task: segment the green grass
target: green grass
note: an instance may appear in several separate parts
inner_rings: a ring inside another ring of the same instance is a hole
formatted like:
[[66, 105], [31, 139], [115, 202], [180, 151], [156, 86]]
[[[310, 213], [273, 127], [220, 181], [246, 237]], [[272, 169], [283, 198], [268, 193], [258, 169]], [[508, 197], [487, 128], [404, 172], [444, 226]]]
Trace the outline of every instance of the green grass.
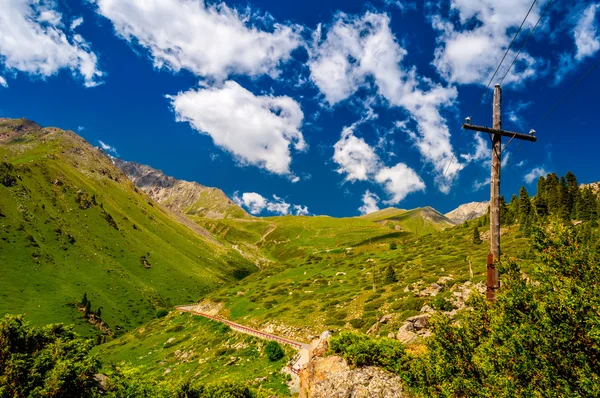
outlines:
[[[97, 347], [95, 351], [100, 357], [105, 367], [116, 366], [126, 373], [136, 372], [140, 377], [158, 382], [167, 382], [171, 384], [177, 384], [191, 379], [194, 383], [206, 383], [222, 380], [253, 384], [280, 396], [289, 396], [285, 375], [279, 372], [296, 352], [292, 349], [284, 347], [287, 356], [272, 363], [263, 352], [267, 342], [254, 337], [233, 331], [225, 325], [191, 314], [173, 312], [166, 317], [152, 322], [109, 343]], [[257, 383], [256, 378], [267, 379]]]
[[[78, 302], [85, 291], [92, 303], [93, 311], [102, 306], [102, 317], [114, 332], [132, 329], [152, 319], [157, 309], [195, 300], [215, 288], [235, 280], [235, 275], [251, 273], [257, 269], [236, 251], [192, 231], [179, 223], [141, 192], [103, 155], [75, 134], [55, 129], [39, 129], [28, 127], [9, 141], [0, 141], [0, 159], [6, 160], [15, 169], [5, 172], [14, 175], [16, 182], [10, 186], [0, 185], [0, 245], [0, 313], [25, 313], [28, 320], [36, 324], [59, 322], [74, 323], [81, 334], [90, 335], [94, 331], [72, 304]], [[1, 119], [0, 132], [13, 131], [23, 122]], [[152, 267], [143, 267], [143, 256]]]

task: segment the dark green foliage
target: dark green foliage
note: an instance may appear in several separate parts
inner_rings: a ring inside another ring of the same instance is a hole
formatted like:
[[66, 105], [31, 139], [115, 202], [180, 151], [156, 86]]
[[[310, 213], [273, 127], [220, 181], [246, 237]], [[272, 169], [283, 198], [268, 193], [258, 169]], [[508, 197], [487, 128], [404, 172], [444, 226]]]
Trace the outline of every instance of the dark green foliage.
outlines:
[[440, 311], [452, 311], [453, 307], [452, 303], [448, 300], [442, 296], [438, 295], [432, 300], [431, 304], [432, 308], [433, 308]]
[[397, 248], [397, 244], [394, 242], [390, 242], [389, 247], [390, 250], [396, 250]]
[[16, 185], [17, 180], [17, 176], [13, 165], [5, 162], [0, 162], [0, 183], [6, 187], [11, 187]]
[[114, 219], [113, 218], [108, 212], [104, 212], [104, 217], [108, 224], [113, 228], [117, 230], [119, 230], [118, 226]]
[[93, 375], [100, 370], [100, 362], [89, 354], [94, 344], [89, 340], [82, 340], [69, 327], [58, 324], [41, 327], [30, 327], [21, 316], [6, 315], [0, 322], [0, 397], [68, 397], [93, 396], [99, 390]]
[[266, 353], [268, 359], [272, 362], [277, 361], [281, 359], [285, 356], [284, 350], [283, 349], [279, 343], [275, 341], [269, 341], [265, 347], [265, 355]]
[[87, 293], [84, 292], [84, 294], [82, 298], [81, 303], [82, 306], [86, 306], [88, 302]]
[[597, 220], [596, 196], [589, 187], [587, 187], [582, 190], [580, 198], [577, 204], [577, 217], [579, 220], [588, 221]]
[[476, 225], [475, 228], [473, 230], [473, 240], [472, 240], [474, 244], [481, 244], [482, 242], [480, 235], [479, 229]]
[[92, 313], [91, 306], [91, 301], [87, 300], [85, 305], [84, 316], [85, 317], [87, 318]]
[[597, 249], [593, 250], [583, 244], [570, 226], [554, 224], [550, 233], [540, 228], [533, 231], [532, 245], [539, 254], [533, 280], [524, 277], [518, 265], [512, 259], [505, 259], [499, 264], [503, 285], [495, 303], [490, 304], [477, 295], [471, 298], [472, 311], [467, 312], [459, 325], [444, 317], [433, 319], [434, 334], [428, 342], [427, 354], [415, 359], [405, 377], [418, 392], [426, 396], [521, 397], [545, 396], [591, 397], [600, 395], [600, 287], [597, 282], [600, 266]]
[[407, 357], [404, 347], [400, 342], [388, 338], [372, 339], [366, 335], [362, 335], [351, 332], [342, 332], [340, 335], [332, 337], [330, 341], [330, 349], [333, 353], [343, 356], [351, 365], [358, 366], [378, 366], [393, 372], [399, 372], [405, 369], [407, 364]]
[[168, 315], [169, 311], [166, 309], [158, 309], [155, 314], [156, 318], [162, 318]]
[[391, 264], [386, 267], [385, 276], [385, 283], [392, 284], [390, 283], [395, 283], [398, 281], [396, 276], [395, 271], [392, 265]]
[[365, 324], [366, 323], [364, 319], [362, 318], [354, 318], [356, 319], [352, 319], [348, 322], [351, 324], [353, 328], [358, 329], [362, 328]]

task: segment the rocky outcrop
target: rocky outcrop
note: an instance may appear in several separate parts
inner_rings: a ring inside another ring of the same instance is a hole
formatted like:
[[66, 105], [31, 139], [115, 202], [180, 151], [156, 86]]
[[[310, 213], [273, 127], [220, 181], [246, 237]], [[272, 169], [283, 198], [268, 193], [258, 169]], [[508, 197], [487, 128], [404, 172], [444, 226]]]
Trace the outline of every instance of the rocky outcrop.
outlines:
[[351, 368], [344, 358], [337, 356], [324, 356], [327, 351], [328, 345], [329, 333], [323, 333], [320, 339], [314, 341], [311, 345], [311, 358], [307, 365], [300, 370], [300, 388], [299, 397], [312, 398], [400, 398], [408, 396], [404, 391], [401, 379], [396, 375], [376, 367]]
[[114, 164], [121, 169], [134, 184], [149, 195], [155, 201], [174, 212], [184, 214], [216, 219], [227, 218], [245, 218], [250, 216], [243, 209], [226, 196], [224, 192], [216, 188], [207, 187], [194, 182], [179, 180], [166, 175], [161, 171], [148, 166], [133, 162], [128, 162], [113, 157]]
[[445, 214], [445, 216], [457, 224], [461, 224], [467, 221], [478, 218], [486, 213], [488, 208], [488, 202], [470, 202], [462, 205], [450, 212]]

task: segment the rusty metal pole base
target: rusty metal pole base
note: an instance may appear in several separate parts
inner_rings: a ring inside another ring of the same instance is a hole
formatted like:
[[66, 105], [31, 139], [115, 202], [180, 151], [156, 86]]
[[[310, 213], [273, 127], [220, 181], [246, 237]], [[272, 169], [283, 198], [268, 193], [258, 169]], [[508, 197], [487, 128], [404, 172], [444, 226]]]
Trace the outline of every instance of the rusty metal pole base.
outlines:
[[496, 270], [494, 262], [494, 254], [490, 253], [487, 258], [487, 288], [486, 297], [488, 301], [495, 301], [496, 297], [497, 284], [496, 277]]

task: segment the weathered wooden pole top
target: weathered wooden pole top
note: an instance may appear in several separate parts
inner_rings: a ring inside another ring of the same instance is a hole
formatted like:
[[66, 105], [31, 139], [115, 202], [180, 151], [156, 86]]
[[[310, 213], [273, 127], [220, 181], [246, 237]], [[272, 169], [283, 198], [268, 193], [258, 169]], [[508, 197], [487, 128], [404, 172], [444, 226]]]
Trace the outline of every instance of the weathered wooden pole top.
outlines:
[[533, 142], [537, 142], [537, 137], [532, 134], [526, 134], [495, 129], [487, 127], [475, 125], [467, 123], [462, 124], [463, 129], [494, 134], [511, 138], [514, 138]]

